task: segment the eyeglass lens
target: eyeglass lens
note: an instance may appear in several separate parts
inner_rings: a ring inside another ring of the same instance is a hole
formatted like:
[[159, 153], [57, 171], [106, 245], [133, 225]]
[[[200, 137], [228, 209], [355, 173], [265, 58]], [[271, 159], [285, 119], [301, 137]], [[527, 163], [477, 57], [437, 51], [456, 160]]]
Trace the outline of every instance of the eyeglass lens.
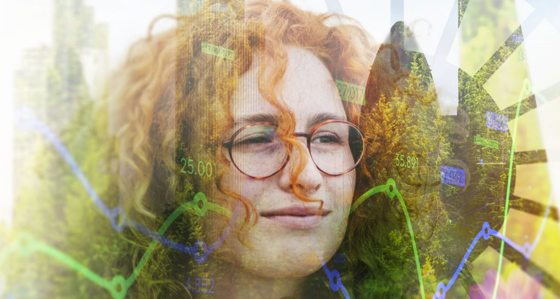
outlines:
[[[267, 177], [277, 172], [284, 164], [288, 156], [288, 148], [276, 133], [276, 127], [271, 125], [257, 125], [248, 127], [237, 134], [232, 144], [231, 151], [233, 161], [239, 170], [248, 175], [255, 177]], [[312, 160], [320, 170], [331, 175], [340, 175], [354, 168], [363, 153], [363, 138], [358, 129], [346, 123], [325, 123], [316, 129], [311, 137], [309, 146]]]

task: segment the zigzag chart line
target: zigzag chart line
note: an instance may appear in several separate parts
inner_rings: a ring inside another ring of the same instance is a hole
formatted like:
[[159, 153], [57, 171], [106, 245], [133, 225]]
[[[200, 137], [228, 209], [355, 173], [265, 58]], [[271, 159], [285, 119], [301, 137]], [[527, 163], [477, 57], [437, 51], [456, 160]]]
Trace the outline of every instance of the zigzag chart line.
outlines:
[[[17, 239], [0, 253], [0, 266], [12, 254], [18, 252], [27, 255], [34, 251], [41, 252], [54, 258], [85, 276], [93, 282], [108, 290], [114, 298], [124, 298], [129, 288], [134, 282], [150, 257], [158, 242], [166, 246], [174, 248], [167, 243], [166, 238], [162, 236], [175, 219], [188, 209], [193, 209], [199, 215], [197, 211], [198, 205], [198, 201], [202, 201], [209, 205], [204, 194], [199, 192], [195, 196], [194, 200], [183, 205], [176, 209], [166, 220], [157, 232], [150, 235], [153, 239], [143, 256], [131, 275], [126, 279], [120, 275], [115, 276], [110, 280], [106, 280], [61, 251], [40, 241], [35, 239], [32, 235], [26, 232], [19, 233]], [[205, 248], [199, 243], [198, 247], [192, 246], [198, 248]], [[195, 251], [193, 254], [197, 259], [197, 254]], [[210, 251], [204, 251], [209, 255]], [[188, 247], [186, 244], [182, 246]]]
[[[206, 260], [207, 256], [217, 248], [223, 241], [228, 234], [223, 234], [217, 241], [209, 246], [206, 245], [203, 240], [198, 240], [196, 246], [190, 246], [178, 243], [162, 236], [162, 233], [157, 233], [153, 231], [125, 216], [122, 223], [117, 223], [117, 217], [123, 214], [118, 206], [112, 209], [108, 208], [91, 185], [86, 177], [66, 147], [46, 125], [37, 119], [29, 109], [22, 109], [16, 115], [16, 122], [19, 127], [38, 130], [55, 148], [60, 155], [65, 160], [88, 194], [95, 204], [110, 221], [112, 227], [115, 231], [120, 232], [127, 226], [132, 227], [149, 237], [166, 246], [182, 252], [194, 255], [197, 262], [202, 263]], [[199, 192], [195, 195], [194, 200], [178, 208], [170, 217], [176, 215], [174, 219], [189, 208], [195, 211], [198, 216], [204, 216], [209, 209], [232, 219], [231, 221], [240, 220], [236, 216], [237, 211], [233, 214], [227, 210], [217, 205], [208, 202], [204, 194]], [[200, 248], [204, 250], [202, 254], [197, 254]], [[202, 201], [203, 206], [199, 207], [199, 201]], [[171, 225], [167, 221], [165, 225]], [[177, 214], [178, 210], [183, 211]]]
[[[118, 274], [108, 281], [61, 251], [36, 239], [28, 233], [24, 232], [20, 233], [14, 242], [0, 252], [0, 266], [12, 254], [19, 252], [26, 255], [34, 251], [41, 252], [54, 258], [83, 275], [93, 282], [109, 291], [114, 298], [120, 299], [125, 297], [129, 287], [133, 284], [158, 243], [171, 248], [193, 255], [197, 262], [202, 263], [206, 261], [207, 256], [219, 247], [229, 232], [229, 228], [225, 230], [218, 240], [208, 247], [203, 240], [198, 240], [194, 246], [184, 245], [165, 238], [163, 235], [173, 222], [188, 209], [192, 209], [198, 216], [204, 216], [209, 209], [231, 218], [230, 227], [237, 217], [237, 210], [233, 214], [224, 208], [209, 202], [204, 194], [200, 192], [196, 194], [193, 200], [182, 205], [173, 212], [165, 221], [157, 233], [152, 231], [131, 219], [126, 218], [123, 223], [118, 224], [115, 218], [121, 214], [120, 208], [109, 209], [93, 189], [85, 176], [66, 148], [44, 124], [34, 118], [30, 111], [24, 111], [23, 115], [28, 119], [17, 124], [24, 129], [38, 129], [52, 143], [74, 172], [92, 199], [103, 213], [109, 219], [114, 230], [120, 232], [127, 226], [134, 228], [153, 239], [134, 271], [127, 279]], [[440, 282], [433, 298], [444, 299], [446, 294], [458, 277], [473, 249], [481, 238], [487, 239], [491, 236], [497, 237], [517, 251], [521, 253], [528, 259], [534, 250], [542, 235], [546, 219], [549, 213], [552, 197], [550, 197], [538, 234], [533, 244], [525, 243], [523, 247], [517, 244], [499, 232], [490, 228], [489, 224], [485, 222], [480, 232], [476, 235], [453, 276], [447, 284]], [[374, 187], [358, 198], [349, 211], [351, 213], [368, 198], [377, 193], [384, 192], [392, 199], [396, 195], [404, 211], [411, 239], [422, 298], [426, 298], [420, 263], [411, 221], [403, 198], [396, 186], [394, 179], [389, 179], [386, 184]], [[330, 271], [324, 262], [323, 268], [330, 281], [330, 286], [333, 291], [341, 290], [345, 297], [349, 298], [348, 292], [340, 280], [340, 273], [336, 270]], [[527, 79], [523, 92], [530, 94], [531, 88]], [[507, 219], [507, 202], [504, 223]], [[513, 139], [517, 128], [516, 120]], [[200, 249], [204, 250], [202, 254], [197, 253]], [[198, 206], [201, 200], [203, 207]], [[513, 147], [510, 155], [513, 156]]]
[[[513, 165], [514, 149], [521, 103], [524, 95], [530, 95], [533, 90], [529, 80], [525, 78], [523, 88], [519, 95], [514, 126], [512, 134], [512, 145], [510, 151], [510, 162], [508, 176], [508, 183], [507, 187], [503, 226], [504, 234], [490, 228], [489, 224], [485, 222], [480, 232], [476, 235], [452, 277], [447, 284], [439, 282], [433, 298], [443, 299], [458, 277], [472, 251], [482, 236], [487, 241], [490, 236], [495, 236], [502, 240], [497, 271], [499, 275], [502, 264], [504, 245], [506, 243], [515, 250], [523, 254], [526, 259], [529, 259], [539, 241], [543, 231], [546, 219], [550, 210], [552, 195], [550, 196], [540, 228], [533, 244], [525, 243], [524, 246], [520, 246], [505, 236], [508, 212], [511, 183]], [[497, 293], [499, 280], [496, 280], [493, 297], [495, 298]], [[546, 103], [546, 99], [538, 93], [534, 94]]]
[[[204, 263], [209, 255], [221, 245], [229, 233], [229, 230], [233, 223], [237, 218], [238, 206], [234, 214], [218, 205], [209, 202], [204, 194], [200, 192], [196, 194], [193, 200], [182, 205], [171, 214], [160, 228], [157, 233], [129, 218], [125, 218], [122, 223], [117, 223], [116, 217], [122, 214], [120, 208], [109, 209], [95, 191], [66, 147], [46, 125], [35, 118], [31, 110], [27, 109], [20, 109], [16, 115], [16, 123], [21, 130], [37, 130], [43, 134], [46, 139], [50, 141], [60, 155], [70, 167], [96, 205], [110, 221], [113, 229], [121, 233], [125, 226], [131, 227], [151, 238], [152, 242], [129, 278], [125, 279], [120, 275], [115, 276], [109, 282], [61, 251], [34, 238], [31, 234], [24, 232], [19, 234], [16, 240], [9, 246], [0, 252], [0, 266], [7, 259], [10, 254], [20, 251], [24, 254], [28, 254], [32, 251], [38, 251], [51, 256], [85, 276], [93, 282], [108, 290], [114, 298], [124, 298], [128, 290], [136, 279], [158, 243], [170, 248], [193, 255], [197, 263]], [[168, 227], [182, 214], [188, 209], [192, 209], [199, 216], [204, 216], [209, 209], [230, 218], [230, 223], [216, 242], [207, 247], [204, 240], [198, 240], [194, 246], [185, 245], [171, 240], [163, 236]], [[336, 270], [330, 271], [324, 263], [323, 268], [331, 281], [331, 288], [336, 291], [340, 289], [346, 298], [349, 298], [346, 288], [340, 280], [340, 276]], [[201, 201], [203, 206], [198, 206]], [[202, 249], [202, 254], [197, 252]]]
[[[59, 250], [37, 240], [27, 233], [21, 233], [13, 244], [0, 252], [0, 265], [12, 253], [20, 250], [25, 254], [34, 251], [40, 251], [57, 259], [87, 277], [95, 283], [107, 289], [114, 298], [125, 298], [128, 289], [136, 279], [158, 243], [170, 248], [193, 255], [197, 263], [204, 263], [208, 255], [217, 249], [223, 242], [229, 233], [229, 227], [237, 218], [237, 210], [233, 214], [224, 208], [209, 202], [204, 194], [200, 192], [195, 195], [193, 200], [178, 207], [165, 221], [157, 233], [131, 219], [125, 217], [123, 223], [117, 223], [117, 216], [121, 215], [121, 211], [118, 206], [110, 210], [100, 198], [91, 185], [68, 150], [50, 129], [43, 123], [36, 119], [31, 111], [23, 108], [17, 115], [16, 122], [21, 129], [34, 129], [39, 131], [48, 139], [70, 167], [96, 205], [110, 221], [114, 231], [121, 232], [126, 225], [133, 228], [153, 239], [131, 276], [127, 279], [117, 274], [110, 282], [104, 279]], [[165, 232], [174, 221], [189, 208], [199, 216], [204, 216], [209, 209], [230, 218], [230, 225], [214, 243], [208, 247], [203, 240], [198, 240], [194, 246], [185, 245], [171, 240], [163, 236]], [[202, 201], [202, 208], [198, 205]], [[203, 252], [199, 253], [200, 248]]]
[[[193, 255], [199, 264], [205, 262], [208, 255], [220, 246], [228, 230], [223, 233], [221, 238], [209, 247], [205, 245], [203, 240], [199, 240], [195, 246], [190, 246], [178, 243], [168, 239], [163, 236], [168, 227], [183, 213], [188, 209], [194, 210], [197, 215], [204, 216], [209, 209], [231, 218], [231, 213], [222, 207], [208, 202], [205, 195], [200, 192], [196, 194], [194, 199], [176, 209], [166, 220], [157, 233], [152, 231], [131, 219], [126, 218], [124, 224], [117, 224], [116, 217], [121, 213], [118, 207], [110, 210], [96, 193], [72, 156], [62, 143], [46, 125], [35, 119], [31, 111], [23, 111], [21, 115], [28, 119], [24, 122], [17, 122], [21, 127], [29, 129], [37, 129], [49, 140], [64, 159], [78, 178], [89, 195], [107, 218], [109, 218], [113, 229], [118, 232], [122, 231], [125, 225], [136, 229], [153, 240], [130, 277], [126, 279], [120, 275], [115, 276], [111, 281], [106, 280], [59, 250], [37, 240], [27, 233], [21, 233], [14, 243], [0, 253], [0, 265], [11, 254], [19, 250], [24, 254], [28, 254], [32, 251], [39, 251], [51, 256], [90, 279], [91, 281], [108, 290], [114, 298], [124, 298], [128, 290], [136, 279], [158, 243], [171, 248]], [[414, 238], [414, 234], [408, 213], [402, 196], [396, 187], [394, 180], [389, 179], [386, 185], [381, 185], [371, 189], [358, 198], [349, 211], [351, 213], [368, 198], [377, 193], [384, 192], [391, 198], [397, 195], [406, 215], [408, 225], [411, 236], [420, 284], [423, 293], [423, 286], [419, 259]], [[330, 286], [333, 291], [341, 290], [345, 298], [350, 298], [348, 293], [341, 280], [337, 270], [330, 271], [324, 262], [323, 268], [330, 281]], [[203, 255], [197, 253], [199, 249], [203, 249]], [[199, 207], [199, 201], [203, 202], [203, 208]], [[230, 220], [231, 225], [235, 217]]]

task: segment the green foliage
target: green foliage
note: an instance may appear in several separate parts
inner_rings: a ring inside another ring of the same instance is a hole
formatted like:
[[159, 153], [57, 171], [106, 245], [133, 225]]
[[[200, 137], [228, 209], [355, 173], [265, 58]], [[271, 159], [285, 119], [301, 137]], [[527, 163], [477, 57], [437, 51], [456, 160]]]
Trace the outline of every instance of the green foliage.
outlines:
[[[152, 239], [130, 229], [118, 234], [113, 230], [109, 221], [93, 201], [65, 161], [48, 141], [42, 140], [38, 154], [33, 158], [35, 171], [40, 180], [34, 189], [26, 189], [17, 194], [15, 213], [14, 235], [24, 231], [42, 242], [57, 249], [108, 281], [118, 274], [129, 278]], [[109, 296], [107, 290], [94, 283], [87, 277], [78, 273], [51, 256], [36, 252], [25, 254], [19, 252], [12, 255], [0, 268], [8, 279], [8, 293], [21, 295], [26, 298], [35, 298], [45, 296], [55, 298], [96, 298]], [[111, 139], [94, 128], [93, 102], [87, 102], [76, 114], [59, 136], [95, 190], [110, 209], [118, 205], [119, 201], [118, 181], [122, 172], [118, 168], [119, 164], [111, 163], [116, 157]], [[190, 273], [194, 261], [190, 255], [158, 245], [135, 283], [129, 291], [130, 295], [136, 297], [140, 294], [152, 294], [163, 297], [174, 296], [177, 292], [186, 294], [182, 285], [184, 277]], [[166, 237], [184, 244], [192, 244], [203, 237], [198, 218], [192, 211], [187, 211], [166, 231]], [[175, 196], [177, 206], [192, 200], [195, 193], [191, 185], [186, 181], [177, 192]], [[158, 215], [157, 219], [148, 221], [141, 218], [134, 218], [156, 232], [175, 206]], [[4, 238], [2, 233], [0, 240], [1, 244], [7, 244], [15, 238]]]
[[[389, 178], [393, 178], [405, 201], [412, 221], [422, 268], [426, 296], [431, 297], [438, 282], [446, 279], [441, 275], [454, 272], [465, 252], [485, 221], [497, 230], [503, 222], [503, 218], [511, 144], [511, 135], [486, 126], [486, 111], [501, 113], [492, 98], [485, 90], [484, 85], [514, 51], [517, 45], [508, 40], [484, 65], [474, 78], [461, 71], [459, 77], [459, 108], [456, 116], [443, 116], [439, 114], [436, 95], [426, 61], [418, 53], [406, 53], [398, 42], [382, 46], [373, 65], [368, 86], [368, 101], [360, 120], [365, 133], [375, 139], [368, 147], [360, 179], [367, 179], [368, 187], [359, 190], [358, 196], [369, 188], [383, 183]], [[348, 248], [354, 276], [363, 277], [354, 292], [367, 298], [404, 297], [419, 297], [418, 278], [414, 274], [413, 254], [403, 212], [397, 202], [388, 200], [386, 196], [380, 195], [369, 199], [372, 205], [362, 205], [352, 217], [348, 234]], [[441, 165], [463, 169], [466, 173], [465, 187], [441, 183]], [[476, 246], [457, 282], [465, 286], [472, 285], [472, 278], [468, 272], [469, 265], [485, 247]], [[395, 166], [395, 154], [418, 157], [420, 161], [419, 169]], [[498, 141], [498, 149], [474, 144], [474, 135]], [[461, 18], [469, 1], [460, 1]], [[496, 165], [481, 165], [480, 160]]]
[[[369, 102], [362, 112], [361, 125], [366, 135], [373, 137], [373, 142], [368, 144], [367, 153], [362, 170], [370, 180], [367, 188], [384, 183], [390, 178], [394, 179], [403, 197], [411, 219], [420, 261], [430, 260], [430, 274], [423, 279], [433, 277], [437, 268], [446, 262], [437, 255], [448, 238], [445, 228], [449, 219], [444, 206], [439, 199], [440, 164], [452, 153], [446, 130], [447, 123], [439, 113], [439, 108], [428, 66], [421, 55], [410, 53], [410, 64], [401, 67], [402, 75], [396, 74], [392, 89], [387, 94], [381, 93], [375, 103]], [[411, 240], [403, 210], [397, 199], [389, 200], [386, 195], [380, 194], [369, 199], [372, 206], [362, 204], [352, 217], [348, 234], [348, 245], [355, 275], [363, 277], [362, 284], [357, 285], [355, 292], [366, 298], [381, 298], [410, 297], [419, 295], [418, 277]], [[397, 166], [396, 153], [419, 158], [420, 162], [418, 168]], [[391, 72], [383, 67], [382, 62], [375, 62], [372, 72], [377, 72], [384, 76], [391, 76], [382, 72]], [[378, 53], [378, 57], [383, 57], [384, 53]]]

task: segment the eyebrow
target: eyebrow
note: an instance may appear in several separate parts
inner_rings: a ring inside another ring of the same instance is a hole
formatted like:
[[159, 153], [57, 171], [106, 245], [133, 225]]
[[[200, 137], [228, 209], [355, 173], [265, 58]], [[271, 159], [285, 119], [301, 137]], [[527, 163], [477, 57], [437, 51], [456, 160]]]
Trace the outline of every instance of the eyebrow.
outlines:
[[308, 129], [312, 128], [316, 125], [325, 121], [332, 120], [340, 120], [345, 121], [347, 120], [346, 116], [343, 116], [331, 113], [319, 113], [314, 115], [308, 124]]
[[[242, 117], [234, 123], [234, 128], [238, 128], [247, 125], [260, 122], [267, 122], [273, 125], [278, 125], [278, 115], [266, 113], [260, 113], [262, 114], [247, 115], [249, 116]], [[309, 130], [318, 124], [330, 120], [339, 120], [346, 121], [347, 117], [331, 113], [325, 112], [323, 113], [318, 113], [313, 116], [307, 125], [307, 130]]]
[[267, 122], [277, 126], [278, 122], [277, 115], [267, 113], [263, 113], [261, 114], [256, 114], [242, 117], [238, 120], [235, 122], [234, 126], [236, 127], [240, 125], [246, 125], [259, 122]]

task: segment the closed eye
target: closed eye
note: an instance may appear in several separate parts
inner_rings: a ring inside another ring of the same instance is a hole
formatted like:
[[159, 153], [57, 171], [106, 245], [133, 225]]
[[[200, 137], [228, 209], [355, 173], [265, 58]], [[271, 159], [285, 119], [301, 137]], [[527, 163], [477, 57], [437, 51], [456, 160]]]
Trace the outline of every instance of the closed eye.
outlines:
[[274, 142], [274, 137], [269, 134], [261, 134], [263, 135], [252, 136], [248, 136], [238, 141], [237, 140], [235, 144], [236, 146], [249, 145], [262, 144], [266, 144]]

